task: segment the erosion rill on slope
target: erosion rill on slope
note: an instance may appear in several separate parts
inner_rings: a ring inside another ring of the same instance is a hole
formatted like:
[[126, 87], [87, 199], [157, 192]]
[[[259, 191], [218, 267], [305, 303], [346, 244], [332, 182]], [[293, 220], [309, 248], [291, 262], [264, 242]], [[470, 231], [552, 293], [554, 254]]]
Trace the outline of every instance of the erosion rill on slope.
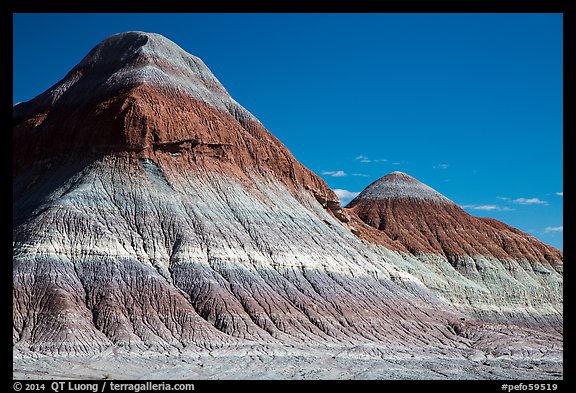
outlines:
[[[111, 36], [92, 50], [64, 79], [31, 101], [14, 106], [13, 149], [13, 338], [15, 355], [33, 352], [59, 356], [82, 356], [120, 348], [130, 351], [207, 350], [245, 345], [339, 352], [357, 349], [380, 359], [422, 358], [460, 361], [449, 376], [514, 377], [514, 367], [488, 374], [476, 360], [489, 356], [530, 362], [535, 355], [562, 362], [562, 255], [523, 233], [495, 221], [472, 218], [446, 199], [430, 191], [437, 214], [450, 214], [456, 229], [429, 233], [418, 229], [428, 219], [414, 209], [431, 204], [428, 193], [419, 199], [389, 199], [370, 208], [373, 184], [351, 204], [350, 214], [342, 210], [335, 194], [319, 177], [301, 165], [263, 125], [233, 99], [202, 62], [162, 36], [138, 31]], [[472, 228], [479, 233], [469, 238], [460, 229]], [[430, 377], [430, 369], [416, 376]], [[392, 375], [382, 369], [381, 378]]]

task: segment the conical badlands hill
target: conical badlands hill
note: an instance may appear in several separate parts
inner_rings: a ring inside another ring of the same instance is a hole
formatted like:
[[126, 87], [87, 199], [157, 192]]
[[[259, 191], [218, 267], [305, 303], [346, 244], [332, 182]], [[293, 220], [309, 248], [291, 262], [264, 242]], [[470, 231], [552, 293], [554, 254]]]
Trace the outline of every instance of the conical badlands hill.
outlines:
[[[233, 337], [266, 338], [293, 331], [322, 337], [341, 326], [338, 321], [320, 321], [313, 276], [320, 265], [331, 264], [337, 271], [356, 251], [337, 246], [342, 237], [362, 246], [334, 222], [331, 215], [341, 210], [337, 198], [321, 179], [299, 164], [282, 144], [230, 96], [199, 58], [189, 55], [166, 38], [153, 34], [133, 32], [112, 36], [93, 49], [60, 83], [30, 102], [15, 106], [14, 135], [14, 341], [53, 351], [117, 344], [133, 346], [180, 345], [192, 342], [203, 345]], [[318, 241], [337, 249], [329, 261], [321, 257]], [[320, 280], [316, 289], [329, 291], [330, 285]]]
[[445, 299], [467, 314], [478, 316], [485, 320], [508, 321], [535, 326], [549, 326], [562, 331], [563, 256], [560, 251], [541, 242], [531, 236], [494, 219], [474, 217], [444, 196], [409, 175], [399, 172], [394, 172], [372, 183], [345, 208], [357, 225], [368, 224], [359, 235], [374, 244], [384, 245], [386, 250], [395, 249], [403, 258], [389, 258], [403, 269], [418, 277], [441, 298]]
[[[520, 353], [524, 356], [561, 351], [562, 335], [514, 325], [503, 315], [501, 324], [486, 323], [462, 313], [453, 300], [428, 289], [418, 267], [405, 270], [404, 257], [413, 255], [411, 245], [376, 229], [384, 223], [379, 212], [363, 214], [358, 198], [350, 216], [342, 210], [336, 196], [320, 178], [297, 162], [287, 149], [229, 95], [203, 62], [160, 35], [138, 32], [113, 35], [94, 48], [64, 79], [33, 100], [14, 106], [13, 160], [13, 339], [16, 350], [60, 354], [88, 354], [109, 349], [156, 350], [257, 345], [303, 348], [309, 355], [313, 348], [341, 348], [349, 348], [383, 357], [420, 354], [425, 357], [469, 359], [472, 353]], [[495, 233], [521, 233], [485, 220]], [[414, 244], [426, 244], [422, 238], [407, 227], [404, 236], [415, 236]], [[438, 256], [434, 244], [425, 252]], [[544, 294], [533, 301], [548, 304]], [[533, 258], [547, 258], [544, 249]]]

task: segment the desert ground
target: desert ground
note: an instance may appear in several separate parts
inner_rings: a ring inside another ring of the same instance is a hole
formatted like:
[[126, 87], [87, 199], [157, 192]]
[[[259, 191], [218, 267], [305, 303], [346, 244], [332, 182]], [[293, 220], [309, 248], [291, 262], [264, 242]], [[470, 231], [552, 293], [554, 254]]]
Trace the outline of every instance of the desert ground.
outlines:
[[431, 352], [409, 353], [400, 349], [394, 353], [374, 345], [363, 344], [354, 346], [319, 346], [313, 350], [308, 347], [260, 345], [231, 347], [212, 350], [177, 350], [165, 353], [151, 352], [132, 353], [120, 350], [111, 350], [92, 356], [48, 356], [30, 352], [19, 351], [14, 353], [13, 379], [68, 379], [72, 380], [109, 379], [153, 380], [168, 379], [212, 380], [223, 379], [233, 380], [250, 379], [340, 380], [449, 379], [500, 379], [547, 380], [562, 379], [562, 352], [549, 353], [529, 358], [512, 356], [495, 357], [475, 351], [457, 356]]

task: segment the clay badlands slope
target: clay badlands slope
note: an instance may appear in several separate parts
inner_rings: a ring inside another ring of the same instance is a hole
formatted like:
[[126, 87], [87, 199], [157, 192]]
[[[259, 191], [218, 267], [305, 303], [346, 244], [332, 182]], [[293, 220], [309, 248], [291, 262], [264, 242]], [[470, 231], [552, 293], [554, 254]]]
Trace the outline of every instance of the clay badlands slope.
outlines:
[[563, 322], [563, 257], [561, 252], [529, 235], [494, 219], [471, 216], [449, 199], [409, 175], [399, 172], [394, 172], [374, 182], [346, 206], [359, 235], [374, 245], [376, 250], [386, 256], [394, 249], [401, 258], [387, 258], [398, 266], [421, 279], [427, 287], [465, 313], [489, 321], [499, 321], [556, 330], [561, 333]]
[[[546, 321], [561, 321], [561, 273], [554, 274], [555, 282], [537, 281], [547, 295], [536, 297], [530, 289], [510, 297], [496, 284], [489, 288], [498, 301], [493, 305], [498, 318], [474, 319], [462, 299], [467, 283], [456, 286], [453, 297], [441, 288], [427, 288], [424, 284], [450, 281], [436, 270], [431, 277], [415, 263], [409, 244], [388, 240], [382, 232], [360, 222], [361, 211], [352, 210], [353, 223], [325, 182], [301, 165], [252, 115], [233, 100], [203, 62], [160, 35], [138, 32], [113, 35], [94, 48], [63, 80], [33, 100], [15, 106], [13, 134], [13, 331], [15, 375], [24, 376], [42, 369], [52, 375], [82, 374], [86, 368], [118, 371], [118, 356], [129, 356], [135, 368], [126, 377], [169, 377], [175, 374], [149, 371], [170, 363], [157, 358], [171, 352], [184, 359], [215, 359], [201, 374], [192, 364], [185, 368], [188, 377], [253, 377], [252, 355], [269, 356], [276, 362], [266, 362], [269, 372], [258, 376], [338, 378], [527, 377], [543, 378], [558, 375], [562, 351], [561, 329], [517, 324], [501, 310], [527, 301], [536, 312], [553, 310], [559, 316]], [[311, 367], [336, 370], [336, 375], [303, 372]], [[366, 372], [378, 364], [377, 372], [349, 374], [355, 367]], [[495, 234], [513, 231], [493, 224]], [[371, 232], [372, 244], [356, 236]], [[314, 367], [302, 359], [320, 359]]]

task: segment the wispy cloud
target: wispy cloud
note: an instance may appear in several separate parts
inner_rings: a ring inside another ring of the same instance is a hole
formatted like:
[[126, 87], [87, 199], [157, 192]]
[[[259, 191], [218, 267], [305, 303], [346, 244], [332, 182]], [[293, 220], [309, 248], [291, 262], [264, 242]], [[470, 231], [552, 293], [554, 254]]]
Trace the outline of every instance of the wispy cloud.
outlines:
[[444, 170], [449, 168], [450, 166], [449, 164], [443, 163], [441, 164], [437, 164], [433, 166], [433, 169], [439, 169]]
[[399, 162], [392, 162], [392, 165], [398, 166], [396, 165], [401, 165], [401, 163]]
[[498, 206], [494, 205], [463, 205], [461, 206], [463, 209], [482, 210], [488, 211], [493, 210], [500, 210], [500, 208]]
[[508, 207], [490, 204], [482, 205], [473, 204], [469, 204], [467, 205], [462, 205], [460, 206], [464, 209], [474, 210], [487, 211], [512, 211], [515, 210]]
[[545, 232], [563, 232], [563, 226], [560, 226], [556, 227], [547, 227], [545, 228]]
[[372, 159], [368, 157], [363, 155], [360, 155], [354, 158], [362, 163], [373, 163], [386, 162], [389, 160], [385, 159]]
[[[499, 196], [495, 197], [500, 200], [505, 201], [509, 203], [513, 203], [523, 205], [548, 205], [548, 201], [542, 200], [538, 198], [518, 198], [514, 199], [507, 197]], [[557, 193], [559, 195], [563, 193]]]
[[371, 175], [360, 173], [353, 173], [350, 175], [354, 176], [361, 177], [368, 177]]
[[540, 200], [539, 198], [518, 198], [511, 201], [511, 202], [523, 205], [548, 205], [547, 201]]
[[348, 190], [342, 189], [335, 189], [333, 190], [338, 197], [341, 201], [342, 202], [346, 200], [350, 200], [356, 197], [361, 192], [353, 192]]
[[373, 161], [371, 160], [367, 157], [362, 155], [355, 157], [355, 159], [360, 161], [361, 162], [365, 163], [369, 163]]
[[556, 192], [556, 195], [561, 196], [563, 196], [563, 191], [559, 192]]
[[328, 175], [334, 177], [343, 177], [347, 176], [347, 173], [341, 170], [337, 170], [339, 171], [322, 171], [321, 174], [324, 175]]

